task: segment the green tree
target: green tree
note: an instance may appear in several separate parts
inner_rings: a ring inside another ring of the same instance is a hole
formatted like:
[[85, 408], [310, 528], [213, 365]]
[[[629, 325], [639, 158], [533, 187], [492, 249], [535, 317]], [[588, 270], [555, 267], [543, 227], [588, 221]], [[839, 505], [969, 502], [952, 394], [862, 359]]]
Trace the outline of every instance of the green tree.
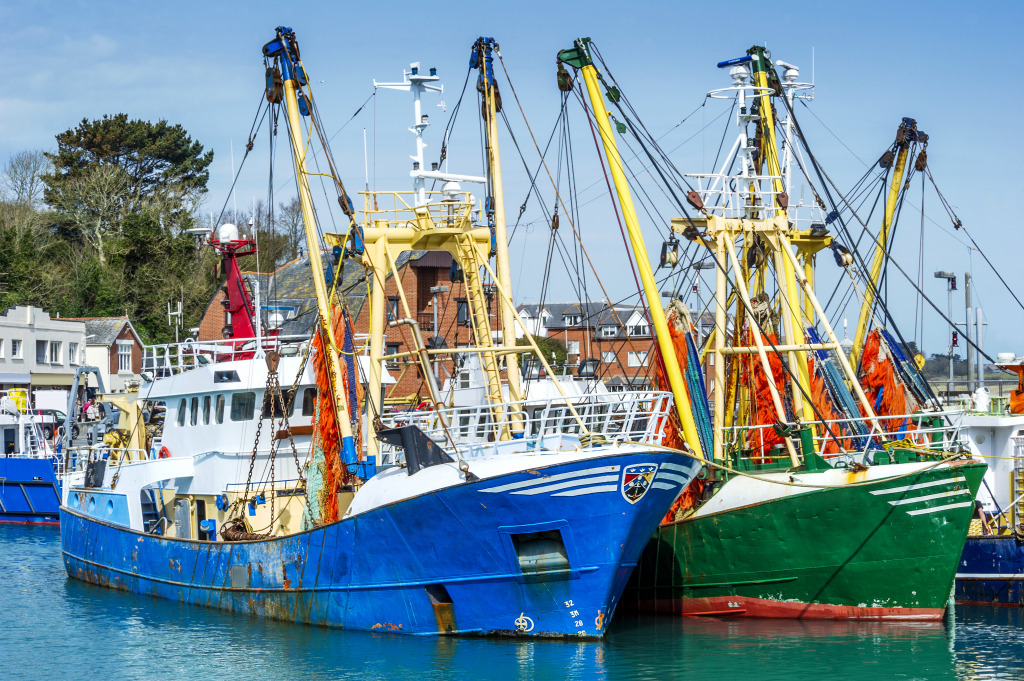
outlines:
[[[549, 337], [533, 336], [538, 347], [544, 355], [545, 359], [553, 368], [557, 366], [564, 366], [567, 362], [568, 354], [564, 343], [558, 339]], [[525, 337], [517, 340], [516, 346], [530, 346], [528, 341]]]
[[[184, 225], [206, 188], [213, 151], [204, 152], [203, 144], [193, 140], [180, 125], [171, 125], [165, 120], [154, 122], [128, 119], [124, 113], [95, 120], [83, 119], [78, 126], [56, 135], [58, 151], [46, 154], [53, 170], [40, 176], [44, 184], [43, 200], [69, 218], [72, 227], [105, 259], [103, 240], [120, 234], [124, 218], [150, 210], [172, 228]], [[100, 198], [99, 193], [110, 194]]]

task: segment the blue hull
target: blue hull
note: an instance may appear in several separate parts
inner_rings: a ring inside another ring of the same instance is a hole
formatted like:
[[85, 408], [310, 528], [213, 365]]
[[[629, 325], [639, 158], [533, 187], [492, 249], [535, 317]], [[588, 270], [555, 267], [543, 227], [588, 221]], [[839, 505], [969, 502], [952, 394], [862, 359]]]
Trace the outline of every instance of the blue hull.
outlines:
[[57, 524], [59, 520], [60, 496], [58, 489], [53, 460], [48, 458], [0, 458], [0, 523], [39, 524]]
[[957, 572], [955, 586], [955, 601], [961, 603], [1024, 606], [1024, 544], [1012, 535], [1000, 536], [968, 537]]
[[[664, 451], [642, 454], [614, 455], [468, 483], [397, 502], [320, 528], [271, 540], [232, 543], [174, 539], [145, 534], [89, 517], [66, 507], [61, 508], [62, 551], [68, 575], [84, 581], [198, 605], [283, 620], [351, 629], [426, 634], [493, 634], [602, 637], [634, 565], [670, 505], [700, 467], [694, 460]], [[523, 566], [518, 546], [538, 533], [561, 538], [569, 565], [533, 571]], [[616, 482], [567, 491], [569, 485], [544, 483], [549, 476], [578, 477], [596, 466], [617, 466]], [[659, 465], [659, 475], [635, 503], [627, 499], [625, 468], [639, 463]], [[660, 472], [665, 463], [673, 465], [675, 484], [666, 484]]]

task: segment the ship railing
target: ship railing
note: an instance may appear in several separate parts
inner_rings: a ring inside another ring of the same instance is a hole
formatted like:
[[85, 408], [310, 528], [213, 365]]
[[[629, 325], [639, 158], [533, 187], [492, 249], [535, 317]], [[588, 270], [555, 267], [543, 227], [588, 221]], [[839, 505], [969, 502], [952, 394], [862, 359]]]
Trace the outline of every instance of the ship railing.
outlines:
[[171, 344], [160, 344], [144, 346], [143, 351], [142, 371], [154, 378], [166, 377], [190, 370], [206, 364], [252, 358], [257, 350], [267, 351], [274, 350], [285, 356], [299, 354], [302, 348], [302, 344], [309, 339], [305, 336], [275, 336], [263, 338], [258, 344], [257, 339], [231, 339], [207, 341], [188, 341]]
[[753, 218], [768, 219], [783, 215], [794, 229], [806, 229], [814, 224], [824, 222], [824, 214], [818, 206], [797, 201], [791, 198], [785, 210], [781, 209], [776, 203], [776, 188], [781, 180], [780, 176], [764, 175], [735, 176], [718, 173], [686, 175], [697, 180], [697, 191], [700, 195], [707, 211], [727, 219]]
[[126, 463], [142, 461], [158, 458], [153, 450], [116, 448], [116, 451], [104, 442], [99, 444], [70, 447], [58, 457], [59, 465], [61, 474], [84, 470], [89, 462], [100, 460], [109, 460], [114, 457], [112, 465], [117, 466], [119, 461]]
[[[672, 393], [660, 391], [637, 391], [633, 392], [572, 396], [568, 399], [579, 416], [579, 421], [572, 413], [565, 398], [558, 397], [542, 400], [530, 400], [440, 409], [446, 429], [435, 411], [397, 413], [384, 418], [387, 426], [416, 425], [441, 448], [466, 458], [486, 456], [508, 445], [509, 441], [499, 442], [495, 435], [510, 427], [514, 434], [513, 443], [530, 452], [550, 448], [572, 448], [581, 435], [580, 421], [591, 435], [601, 436], [609, 442], [628, 441], [661, 444], [673, 403]], [[401, 449], [383, 445], [380, 466], [399, 465], [404, 458]]]
[[370, 191], [361, 193], [364, 198], [364, 227], [375, 227], [380, 221], [396, 227], [411, 226], [422, 216], [429, 216], [436, 226], [455, 225], [469, 220], [477, 207], [469, 192], [458, 192], [426, 191], [428, 201], [425, 205], [416, 206], [416, 191]]
[[[809, 421], [800, 424], [813, 427], [812, 440], [816, 451], [827, 460], [845, 458], [852, 461], [861, 461], [868, 452], [882, 448], [882, 444], [902, 443], [915, 449], [926, 449], [939, 454], [958, 450], [966, 446], [961, 434], [962, 410], [944, 410], [900, 415], [887, 415], [874, 418], [862, 417]], [[773, 424], [762, 425], [734, 426], [722, 428], [723, 437], [728, 447], [737, 448], [742, 438], [751, 459], [789, 459], [783, 446], [772, 456], [759, 451], [763, 443], [778, 440]], [[928, 424], [934, 418], [940, 419], [940, 425]]]

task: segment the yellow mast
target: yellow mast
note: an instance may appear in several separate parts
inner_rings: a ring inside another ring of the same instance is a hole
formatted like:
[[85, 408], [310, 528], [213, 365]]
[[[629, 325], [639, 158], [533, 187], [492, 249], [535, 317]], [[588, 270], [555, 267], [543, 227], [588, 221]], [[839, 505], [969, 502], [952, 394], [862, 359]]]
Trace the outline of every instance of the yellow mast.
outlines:
[[[888, 249], [892, 224], [900, 193], [900, 187], [905, 173], [911, 142], [916, 139], [916, 122], [911, 119], [904, 118], [898, 130], [896, 144], [898, 150], [888, 193], [882, 225], [876, 242], [867, 284], [851, 352], [851, 361], [854, 366], [858, 366], [865, 338], [867, 333], [885, 254]], [[886, 154], [883, 158], [891, 162], [891, 154]]]
[[[772, 182], [775, 196], [775, 202], [783, 216], [787, 216], [788, 200], [784, 190], [781, 165], [779, 159], [771, 99], [773, 86], [768, 82], [769, 59], [764, 47], [754, 46], [747, 52], [751, 56], [753, 85], [759, 88], [760, 107], [758, 111], [762, 142], [763, 159], [767, 166], [767, 174], [776, 177]], [[805, 345], [802, 314], [798, 303], [795, 271], [788, 259], [784, 258], [780, 251], [776, 250], [776, 268], [784, 283], [780, 292], [780, 309], [786, 340], [791, 345]], [[800, 388], [793, 391], [794, 405], [805, 422], [815, 420], [813, 406], [803, 397], [810, 394], [810, 381], [806, 352], [790, 351], [789, 358]], [[787, 237], [790, 230], [788, 225], [778, 230], [779, 248], [791, 248]]]
[[[327, 366], [332, 398], [342, 441], [341, 458], [352, 473], [357, 460], [350, 414], [346, 396], [340, 382], [341, 370], [338, 354], [332, 350], [330, 302], [322, 262], [320, 241], [317, 229], [307, 174], [298, 96], [298, 73], [305, 82], [305, 72], [299, 61], [297, 52], [294, 48], [294, 36], [290, 30], [284, 35], [279, 29], [278, 38], [263, 49], [266, 56], [279, 56], [283, 79], [283, 91], [290, 134], [301, 209], [317, 303], [317, 308], [321, 332], [325, 341], [323, 347], [327, 360]], [[280, 46], [280, 52], [273, 54], [266, 53], [273, 46]]]
[[[479, 38], [474, 46], [481, 71], [486, 111], [486, 147], [490, 174], [494, 216], [496, 272], [498, 276], [498, 283], [506, 290], [512, 290], [511, 282], [506, 223], [497, 123], [497, 86], [494, 80], [492, 49], [497, 50], [497, 45], [492, 38]], [[510, 400], [515, 402], [524, 399], [518, 363], [518, 355], [513, 353], [504, 354]], [[515, 322], [511, 299], [499, 295], [500, 320], [502, 331], [502, 345], [509, 345], [515, 342]], [[515, 420], [512, 424], [521, 430], [521, 421]]]
[[580, 69], [587, 86], [587, 90], [615, 186], [642, 283], [658, 344], [665, 366], [666, 372], [675, 400], [684, 438], [692, 450], [703, 460], [704, 456], [692, 412], [687, 388], [670, 335], [657, 284], [654, 277], [625, 174], [609, 122], [609, 114], [604, 104], [598, 81], [598, 75], [589, 52], [589, 38], [575, 40], [575, 47], [559, 52], [558, 59]]

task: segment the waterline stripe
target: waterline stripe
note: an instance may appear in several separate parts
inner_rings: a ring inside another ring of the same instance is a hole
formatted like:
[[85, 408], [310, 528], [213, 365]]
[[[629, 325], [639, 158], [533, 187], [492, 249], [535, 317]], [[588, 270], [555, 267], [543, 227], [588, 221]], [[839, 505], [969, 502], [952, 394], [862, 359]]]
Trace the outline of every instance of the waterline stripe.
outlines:
[[910, 504], [927, 501], [940, 498], [945, 498], [957, 496], [964, 494], [970, 494], [970, 491], [966, 489], [961, 489], [916, 497], [891, 501], [887, 502], [891, 505], [896, 506]]
[[605, 476], [595, 476], [548, 485], [515, 491], [510, 494], [521, 495], [534, 495], [568, 488], [597, 483], [613, 483], [618, 481], [618, 475], [609, 475]]
[[524, 488], [539, 485], [543, 485], [554, 481], [587, 476], [598, 474], [616, 472], [620, 470], [620, 466], [614, 465], [612, 466], [606, 466], [596, 467], [565, 473], [548, 476], [543, 476], [533, 479], [480, 490], [483, 492], [495, 493]]
[[955, 477], [921, 483], [917, 483], [909, 485], [876, 490], [869, 492], [873, 495], [877, 495], [892, 494], [901, 492], [921, 489], [934, 486], [950, 484], [962, 480], [962, 476], [955, 476]]
[[590, 494], [594, 493], [613, 492], [619, 489], [617, 485], [597, 486], [573, 489], [552, 494], [552, 496], [576, 496]]
[[907, 511], [907, 515], [912, 515], [928, 514], [946, 510], [970, 506], [974, 505], [973, 499], [967, 501], [930, 508]]

